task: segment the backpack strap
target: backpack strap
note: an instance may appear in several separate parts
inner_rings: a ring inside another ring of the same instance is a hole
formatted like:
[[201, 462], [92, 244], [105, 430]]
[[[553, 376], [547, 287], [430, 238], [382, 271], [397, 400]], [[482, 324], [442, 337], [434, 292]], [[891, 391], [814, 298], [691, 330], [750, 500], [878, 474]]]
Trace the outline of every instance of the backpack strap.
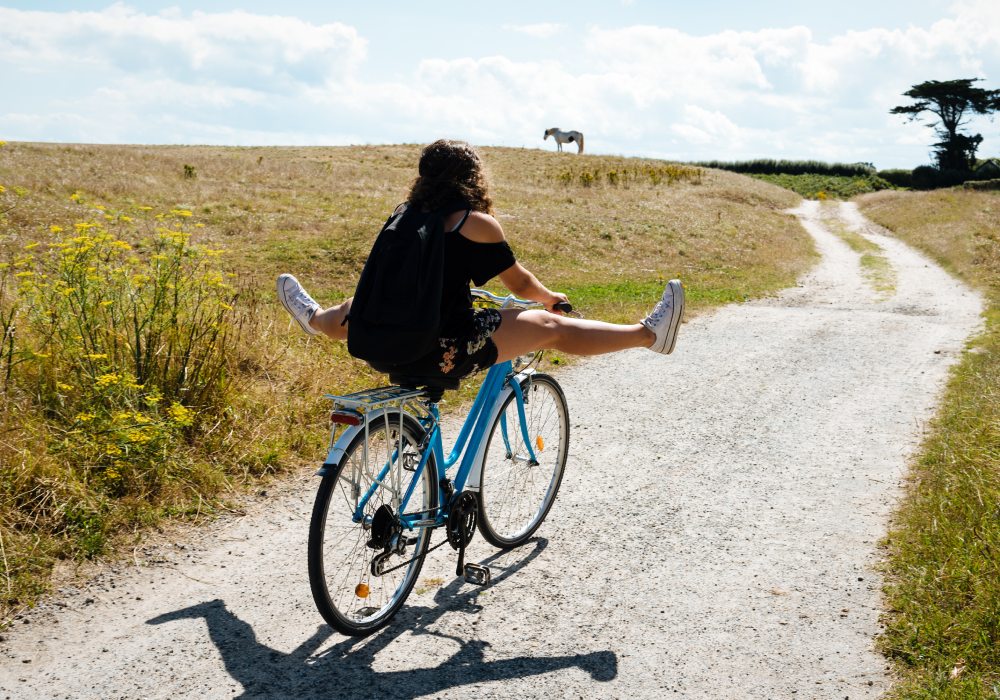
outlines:
[[460, 230], [470, 215], [472, 210], [467, 208], [465, 214], [457, 225], [452, 229], [448, 232], [456, 232]]

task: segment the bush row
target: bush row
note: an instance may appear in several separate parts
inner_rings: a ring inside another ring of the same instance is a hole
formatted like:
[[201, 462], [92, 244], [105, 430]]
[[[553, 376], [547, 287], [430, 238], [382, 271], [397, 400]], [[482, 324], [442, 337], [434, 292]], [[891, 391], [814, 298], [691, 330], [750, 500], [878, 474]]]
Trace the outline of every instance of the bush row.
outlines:
[[875, 174], [876, 170], [872, 164], [866, 163], [845, 164], [841, 163], [829, 163], [818, 161], [803, 161], [764, 159], [736, 162], [712, 161], [696, 163], [700, 166], [725, 170], [744, 174], [795, 175], [813, 174], [818, 175], [830, 175], [850, 177], [864, 177]]

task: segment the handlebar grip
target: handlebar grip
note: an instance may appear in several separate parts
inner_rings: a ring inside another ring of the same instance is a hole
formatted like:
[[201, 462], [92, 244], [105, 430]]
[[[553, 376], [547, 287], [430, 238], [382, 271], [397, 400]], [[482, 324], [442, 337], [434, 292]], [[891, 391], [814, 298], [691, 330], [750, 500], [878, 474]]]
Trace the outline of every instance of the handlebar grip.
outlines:
[[573, 309], [572, 305], [568, 302], [559, 302], [553, 306], [554, 310], [560, 311], [564, 313], [570, 313]]

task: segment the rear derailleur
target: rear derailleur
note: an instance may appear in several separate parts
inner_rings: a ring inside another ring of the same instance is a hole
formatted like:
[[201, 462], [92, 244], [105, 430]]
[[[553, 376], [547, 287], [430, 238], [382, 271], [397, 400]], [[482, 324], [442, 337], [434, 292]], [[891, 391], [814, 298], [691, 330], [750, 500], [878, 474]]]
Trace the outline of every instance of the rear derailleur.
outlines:
[[381, 576], [387, 572], [390, 557], [396, 555], [403, 556], [409, 541], [404, 535], [402, 527], [389, 505], [383, 504], [376, 511], [371, 521], [370, 530], [370, 538], [367, 543], [368, 548], [382, 551], [374, 556], [371, 563], [371, 572], [373, 576]]

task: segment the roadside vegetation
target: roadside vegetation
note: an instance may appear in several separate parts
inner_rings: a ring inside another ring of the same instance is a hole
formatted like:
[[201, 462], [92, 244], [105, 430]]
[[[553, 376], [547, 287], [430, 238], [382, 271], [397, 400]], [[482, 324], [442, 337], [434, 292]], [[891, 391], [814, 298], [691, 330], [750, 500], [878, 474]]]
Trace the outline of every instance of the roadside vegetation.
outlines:
[[880, 175], [871, 164], [863, 163], [827, 163], [819, 161], [800, 161], [760, 159], [756, 160], [732, 162], [708, 161], [698, 165], [740, 173], [786, 188], [808, 199], [848, 199], [856, 195], [894, 188], [892, 184]]
[[985, 295], [988, 305], [984, 332], [975, 339], [953, 372], [938, 415], [912, 467], [905, 500], [896, 515], [888, 537], [886, 630], [880, 641], [882, 651], [894, 661], [902, 679], [892, 695], [902, 698], [994, 698], [1000, 696], [1000, 194], [952, 189], [917, 193], [883, 192], [858, 199], [864, 214], [931, 256]]
[[[348, 297], [379, 227], [393, 206], [404, 199], [415, 172], [420, 146], [316, 148], [129, 147], [6, 143], [0, 146], [0, 556], [0, 617], [29, 604], [48, 588], [54, 563], [112, 555], [165, 517], [197, 520], [234, 506], [242, 488], [320, 458], [326, 439], [324, 391], [349, 391], [385, 381], [337, 345], [301, 334], [274, 298], [275, 275], [293, 271], [322, 303]], [[787, 191], [733, 174], [654, 161], [566, 155], [519, 149], [484, 149], [499, 218], [519, 258], [549, 286], [565, 292], [587, 317], [633, 322], [647, 312], [671, 276], [685, 279], [691, 311], [757, 296], [788, 286], [813, 262], [812, 245], [793, 217], [782, 212], [798, 200]], [[475, 389], [473, 380], [452, 404]]]

